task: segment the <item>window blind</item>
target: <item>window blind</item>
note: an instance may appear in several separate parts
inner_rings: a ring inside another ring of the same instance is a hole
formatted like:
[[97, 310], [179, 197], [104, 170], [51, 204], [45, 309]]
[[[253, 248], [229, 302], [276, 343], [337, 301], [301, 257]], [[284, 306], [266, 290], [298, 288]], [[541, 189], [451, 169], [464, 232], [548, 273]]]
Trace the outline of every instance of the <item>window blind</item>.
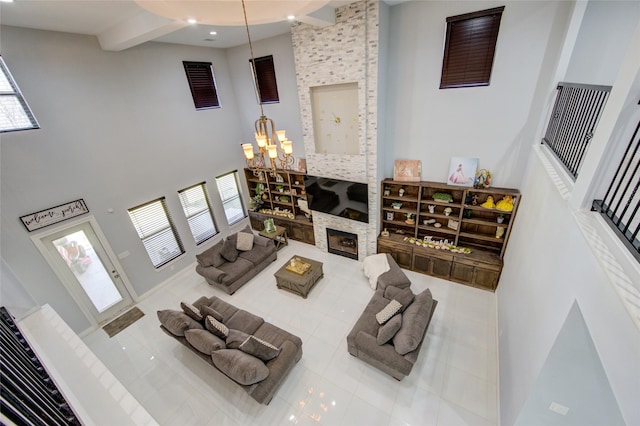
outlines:
[[166, 207], [165, 198], [161, 198], [128, 210], [130, 218], [155, 268], [158, 268], [184, 253], [184, 248], [178, 236], [173, 223]]
[[238, 189], [237, 178], [237, 170], [220, 176], [216, 177], [216, 181], [228, 224], [231, 225], [243, 219], [246, 215]]
[[501, 17], [504, 6], [496, 8], [447, 18], [447, 28], [440, 88], [468, 87], [489, 85]]
[[212, 64], [207, 62], [195, 62], [183, 61], [184, 67], [191, 91], [196, 110], [205, 109], [216, 108], [220, 107], [212, 69]]
[[39, 128], [39, 125], [11, 74], [2, 57], [0, 57], [0, 93], [0, 133], [5, 132], [34, 129]]
[[203, 242], [217, 234], [217, 232], [211, 211], [210, 203], [205, 189], [205, 183], [203, 182], [177, 192], [180, 200], [194, 239], [197, 245]]
[[[271, 55], [265, 57], [255, 58], [255, 71], [254, 80], [256, 78], [259, 89], [259, 98], [261, 103], [279, 103], [279, 98], [274, 65], [273, 56]], [[253, 72], [253, 66], [252, 68], [252, 74]]]

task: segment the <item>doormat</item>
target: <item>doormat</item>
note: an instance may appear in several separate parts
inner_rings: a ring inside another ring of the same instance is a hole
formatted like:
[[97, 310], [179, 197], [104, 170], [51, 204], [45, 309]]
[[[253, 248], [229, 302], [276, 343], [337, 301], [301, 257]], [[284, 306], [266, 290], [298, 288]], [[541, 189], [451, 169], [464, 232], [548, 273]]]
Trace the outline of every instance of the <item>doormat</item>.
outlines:
[[135, 307], [130, 310], [124, 314], [114, 320], [103, 327], [103, 329], [110, 337], [114, 336], [124, 329], [132, 324], [136, 321], [144, 316], [144, 314], [139, 308]]

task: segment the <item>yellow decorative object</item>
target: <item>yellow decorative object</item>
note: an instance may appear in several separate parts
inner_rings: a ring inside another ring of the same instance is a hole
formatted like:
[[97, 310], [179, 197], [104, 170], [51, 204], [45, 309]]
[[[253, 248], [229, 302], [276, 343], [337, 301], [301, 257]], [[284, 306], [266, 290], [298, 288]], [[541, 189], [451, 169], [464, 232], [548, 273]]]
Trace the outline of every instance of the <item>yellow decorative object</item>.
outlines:
[[495, 207], [496, 209], [509, 212], [513, 210], [514, 206], [514, 201], [512, 197], [513, 196], [506, 195], [502, 200], [498, 201], [498, 202]]
[[496, 207], [494, 200], [492, 196], [488, 196], [486, 202], [482, 203], [481, 206], [481, 207], [488, 208], [492, 209]]

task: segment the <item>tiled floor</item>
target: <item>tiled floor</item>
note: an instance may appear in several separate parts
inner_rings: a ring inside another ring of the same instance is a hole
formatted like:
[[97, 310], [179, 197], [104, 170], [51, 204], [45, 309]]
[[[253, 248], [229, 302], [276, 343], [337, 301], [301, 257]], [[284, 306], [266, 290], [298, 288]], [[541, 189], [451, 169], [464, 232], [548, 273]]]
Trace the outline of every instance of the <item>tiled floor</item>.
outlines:
[[[495, 294], [408, 271], [414, 293], [429, 288], [439, 302], [416, 365], [408, 377], [399, 382], [347, 353], [346, 336], [373, 293], [357, 261], [326, 253], [306, 244], [291, 241], [288, 246], [279, 251], [277, 260], [231, 297], [208, 285], [193, 270], [179, 275], [138, 304], [146, 316], [111, 339], [100, 328], [82, 339], [152, 416], [162, 425], [377, 425], [497, 425], [497, 372]], [[203, 295], [216, 295], [301, 337], [303, 341], [303, 356], [268, 406], [258, 404], [242, 390], [208, 364], [160, 330], [156, 314], [159, 309], [179, 309], [180, 301], [192, 302]], [[273, 273], [294, 254], [308, 257], [324, 262], [324, 275], [306, 299], [276, 288]]]

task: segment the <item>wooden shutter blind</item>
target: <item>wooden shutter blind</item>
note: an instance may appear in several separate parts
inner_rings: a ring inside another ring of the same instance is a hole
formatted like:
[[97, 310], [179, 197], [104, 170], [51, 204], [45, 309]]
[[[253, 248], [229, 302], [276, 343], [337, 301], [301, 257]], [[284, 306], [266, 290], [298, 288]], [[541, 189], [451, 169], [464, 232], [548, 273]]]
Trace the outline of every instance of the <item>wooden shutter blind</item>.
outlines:
[[191, 91], [196, 110], [214, 108], [220, 107], [212, 71], [212, 64], [205, 62], [193, 62], [183, 61], [184, 67]]
[[496, 8], [446, 18], [447, 27], [440, 89], [447, 88], [483, 86], [489, 85], [501, 17], [504, 6]]
[[259, 89], [259, 96], [261, 103], [278, 103], [279, 99], [274, 64], [272, 55], [263, 57], [255, 58], [255, 69], [257, 82]]

